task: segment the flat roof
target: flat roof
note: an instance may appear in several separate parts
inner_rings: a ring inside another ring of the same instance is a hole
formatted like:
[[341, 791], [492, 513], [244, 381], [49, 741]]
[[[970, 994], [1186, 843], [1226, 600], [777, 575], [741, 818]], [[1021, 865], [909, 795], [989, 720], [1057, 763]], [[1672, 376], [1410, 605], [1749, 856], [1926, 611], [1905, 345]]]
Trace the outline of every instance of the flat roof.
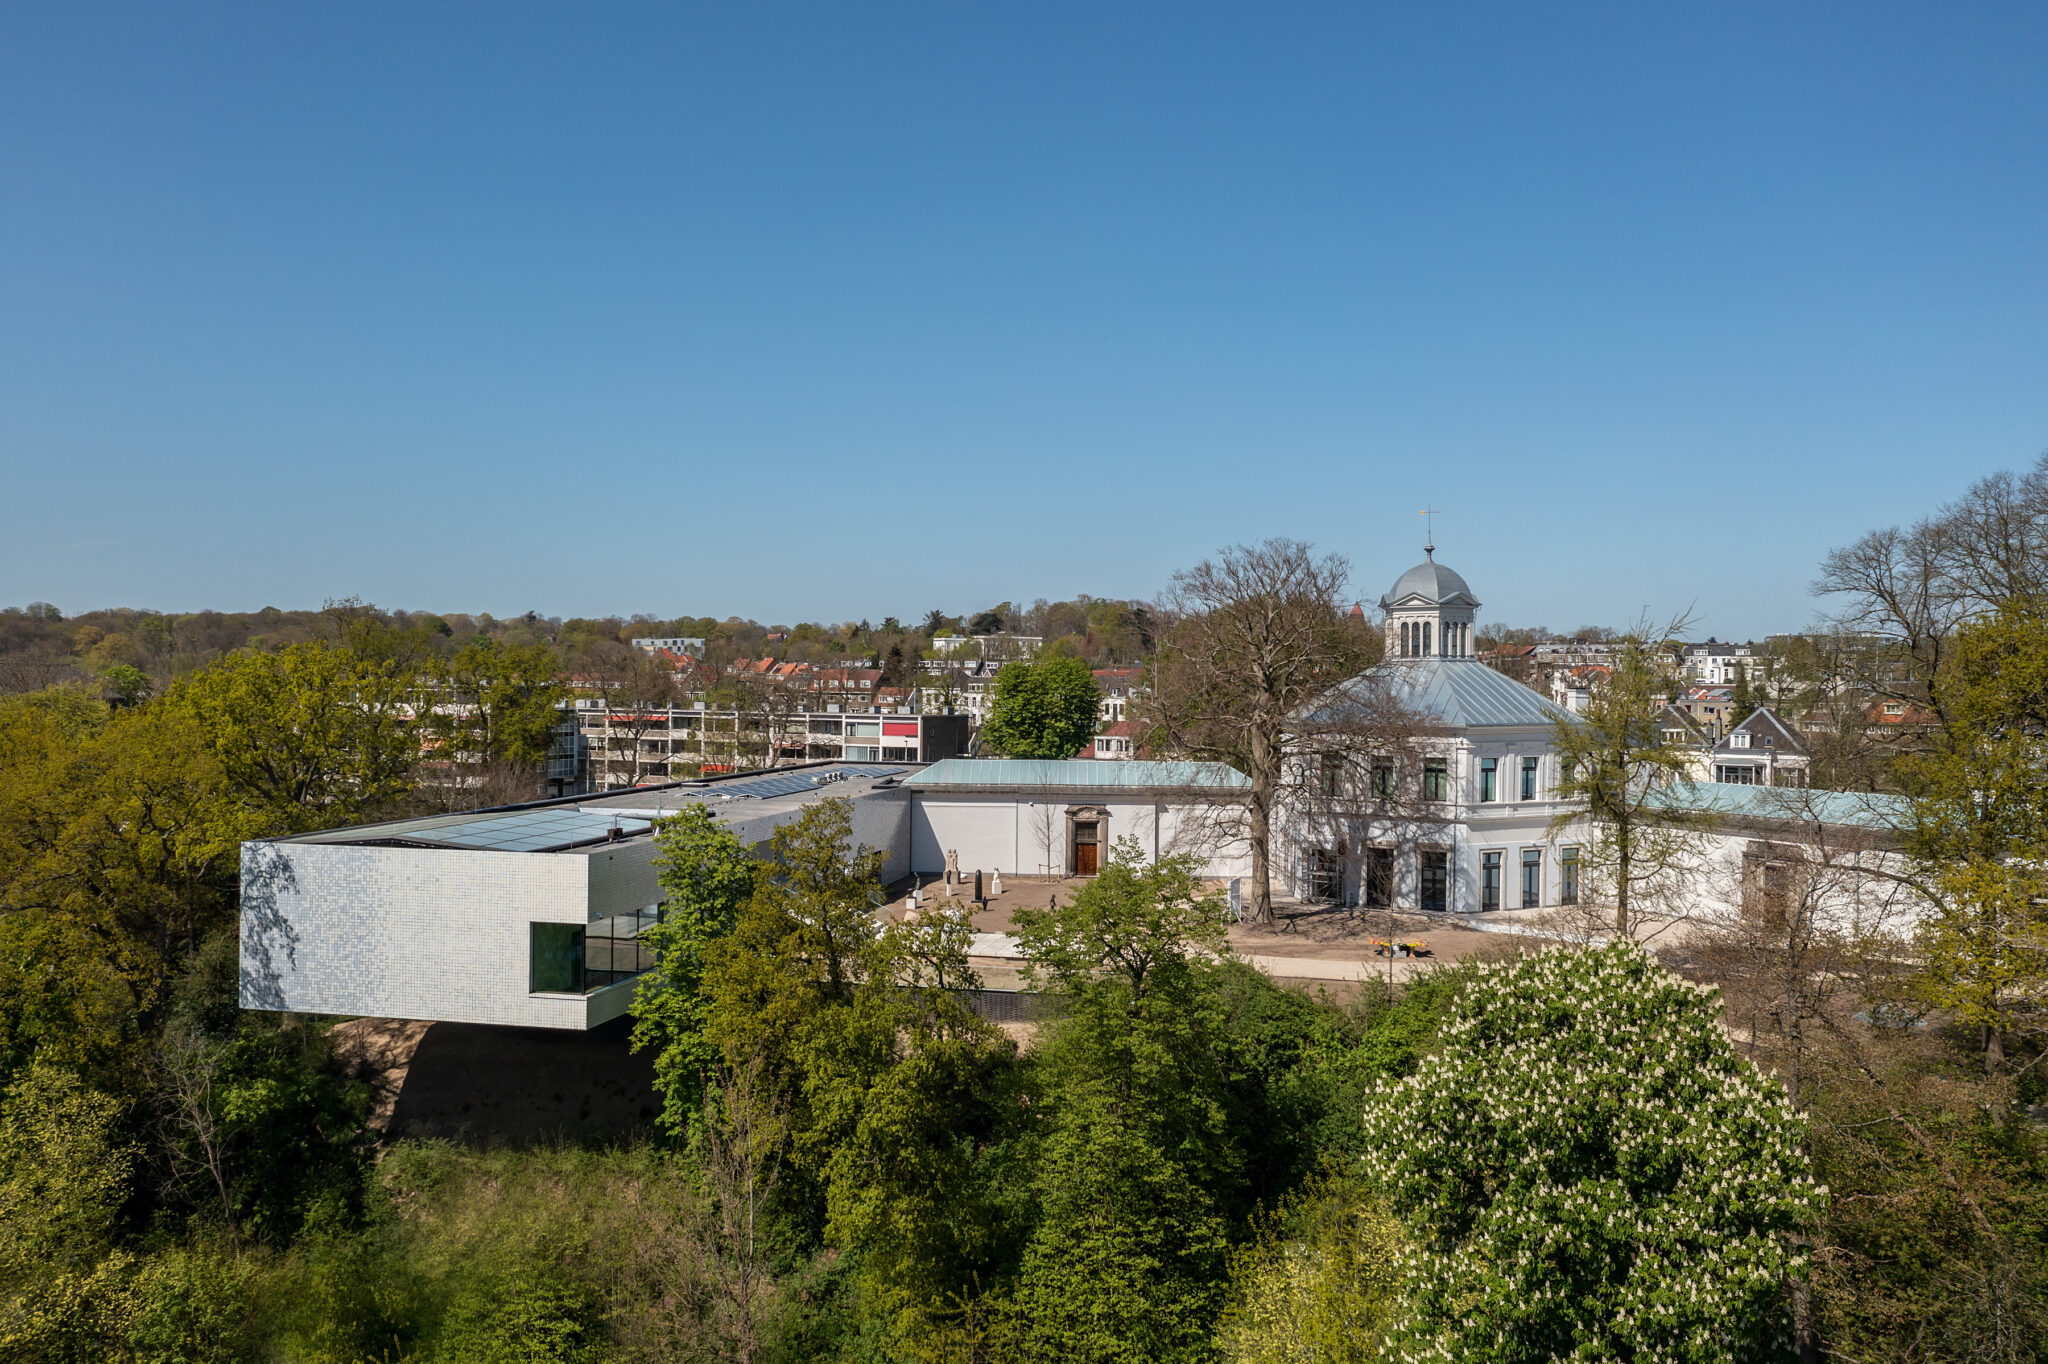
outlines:
[[948, 758], [932, 764], [903, 782], [913, 789], [1051, 787], [1106, 789], [1179, 787], [1233, 790], [1250, 787], [1249, 778], [1225, 764], [1208, 762], [1078, 759], [1050, 760]]
[[835, 761], [633, 788], [506, 806], [381, 822], [287, 837], [278, 842], [525, 852], [562, 852], [603, 846], [652, 835], [655, 822], [695, 803], [738, 812], [767, 813], [801, 806], [822, 798], [859, 795], [889, 784], [912, 770], [912, 765], [847, 763]]
[[1652, 799], [1678, 808], [1731, 817], [1810, 823], [1900, 832], [1912, 825], [1911, 802], [1903, 797], [1882, 794], [1709, 782], [1692, 782], [1659, 788]]

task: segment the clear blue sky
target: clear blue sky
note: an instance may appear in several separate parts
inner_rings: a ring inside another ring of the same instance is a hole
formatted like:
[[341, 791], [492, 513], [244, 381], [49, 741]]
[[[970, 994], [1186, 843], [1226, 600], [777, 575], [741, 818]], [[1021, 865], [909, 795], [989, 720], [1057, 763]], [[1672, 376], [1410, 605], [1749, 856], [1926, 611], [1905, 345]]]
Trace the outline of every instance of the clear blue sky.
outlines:
[[1696, 605], [1701, 631], [1740, 636], [1804, 624], [1821, 553], [2048, 450], [2048, 5], [1918, 5], [1114, 6], [956, 4], [37, 6], [0, 9], [0, 602], [241, 609], [350, 595], [413, 609], [861, 618], [1076, 593], [1145, 596], [1221, 544], [1284, 533], [1346, 553], [1369, 600], [1420, 555], [1419, 507], [1437, 506], [1439, 556], [1469, 576], [1491, 619], [1565, 627]]

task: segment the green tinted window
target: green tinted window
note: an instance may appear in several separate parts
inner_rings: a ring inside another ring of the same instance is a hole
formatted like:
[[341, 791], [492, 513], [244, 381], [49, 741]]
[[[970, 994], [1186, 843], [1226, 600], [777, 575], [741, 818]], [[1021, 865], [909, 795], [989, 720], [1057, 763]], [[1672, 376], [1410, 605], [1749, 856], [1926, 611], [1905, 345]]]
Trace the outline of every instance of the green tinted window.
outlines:
[[582, 993], [584, 988], [584, 929], [582, 925], [553, 923], [532, 923], [531, 928], [531, 955], [530, 990], [534, 992]]

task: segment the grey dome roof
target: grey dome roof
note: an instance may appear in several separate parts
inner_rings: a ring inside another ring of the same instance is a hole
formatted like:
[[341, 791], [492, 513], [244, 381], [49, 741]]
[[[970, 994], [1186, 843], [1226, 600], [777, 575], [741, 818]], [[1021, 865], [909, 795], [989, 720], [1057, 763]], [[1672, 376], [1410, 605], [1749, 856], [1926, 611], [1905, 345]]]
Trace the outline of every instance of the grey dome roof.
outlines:
[[1426, 550], [1426, 559], [1402, 575], [1389, 593], [1381, 599], [1381, 608], [1389, 608], [1409, 599], [1418, 598], [1425, 604], [1442, 605], [1476, 606], [1480, 604], [1463, 578], [1455, 571], [1434, 561], [1432, 551]]
[[1309, 713], [1310, 720], [1331, 723], [1359, 714], [1360, 703], [1371, 713], [1388, 698], [1421, 718], [1455, 731], [1494, 728], [1554, 728], [1557, 723], [1584, 723], [1542, 695], [1474, 658], [1389, 658], [1360, 676], [1340, 684]]

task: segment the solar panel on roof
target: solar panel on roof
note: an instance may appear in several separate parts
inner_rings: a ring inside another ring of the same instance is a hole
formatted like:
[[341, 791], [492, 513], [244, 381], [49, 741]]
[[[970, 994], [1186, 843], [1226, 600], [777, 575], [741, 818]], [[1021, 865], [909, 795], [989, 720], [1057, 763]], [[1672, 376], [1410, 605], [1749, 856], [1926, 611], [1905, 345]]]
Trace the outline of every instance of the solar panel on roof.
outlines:
[[[707, 794], [715, 797], [764, 799], [822, 789], [837, 784], [830, 781], [819, 781], [821, 774], [813, 771], [797, 771], [789, 773], [717, 782], [707, 788]], [[832, 770], [848, 777], [875, 777], [898, 774], [904, 768], [891, 766], [848, 766]]]
[[646, 820], [621, 818], [610, 813], [569, 809], [512, 813], [433, 830], [428, 835], [433, 842], [494, 851], [541, 851], [566, 845], [601, 840], [616, 826], [627, 836], [646, 832], [650, 826]]

